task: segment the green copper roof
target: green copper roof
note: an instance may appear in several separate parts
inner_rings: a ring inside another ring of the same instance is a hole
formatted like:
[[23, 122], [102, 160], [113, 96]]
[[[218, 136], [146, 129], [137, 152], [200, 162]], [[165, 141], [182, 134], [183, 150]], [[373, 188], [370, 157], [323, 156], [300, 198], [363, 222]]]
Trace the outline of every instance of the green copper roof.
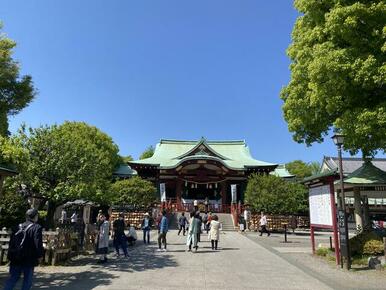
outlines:
[[0, 164], [0, 173], [1, 171], [6, 172], [10, 174], [17, 174], [17, 171], [14, 169], [10, 167], [12, 166], [7, 166], [3, 164]]
[[373, 165], [370, 161], [365, 161], [362, 166], [350, 174], [344, 179], [344, 183], [349, 184], [356, 184], [360, 185], [367, 184], [386, 184], [386, 172]]
[[161, 169], [169, 169], [174, 168], [183, 162], [188, 160], [203, 159], [218, 161], [230, 169], [239, 170], [243, 170], [247, 168], [260, 167], [276, 167], [276, 164], [255, 160], [251, 155], [248, 147], [244, 141], [207, 141], [203, 139], [196, 141], [168, 140], [162, 139], [156, 146], [154, 154], [152, 157], [146, 159], [133, 161], [129, 162], [129, 164], [139, 164], [155, 166], [159, 167]]
[[125, 164], [121, 164], [115, 171], [113, 174], [117, 176], [128, 177], [133, 176], [131, 175], [135, 175], [138, 173], [135, 170], [131, 169], [131, 167], [129, 165]]
[[289, 173], [285, 166], [286, 165], [278, 165], [278, 167], [272, 172], [269, 173], [272, 175], [274, 175], [283, 178], [292, 178], [296, 176], [290, 173]]
[[307, 177], [302, 180], [302, 183], [306, 183], [312, 181], [324, 178], [337, 175], [338, 173], [339, 172], [335, 169], [336, 170], [327, 170], [321, 173], [320, 173]]

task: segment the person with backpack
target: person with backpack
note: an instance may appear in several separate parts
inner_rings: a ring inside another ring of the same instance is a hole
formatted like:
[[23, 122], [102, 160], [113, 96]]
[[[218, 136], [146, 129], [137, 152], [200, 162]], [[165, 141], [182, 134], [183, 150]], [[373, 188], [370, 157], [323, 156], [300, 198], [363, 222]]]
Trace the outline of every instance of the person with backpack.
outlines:
[[32, 280], [35, 266], [37, 266], [42, 259], [44, 252], [42, 240], [42, 227], [37, 223], [38, 219], [38, 211], [35, 209], [29, 209], [26, 213], [26, 222], [19, 225], [19, 229], [12, 234], [9, 245], [8, 255], [8, 259], [10, 262], [10, 268], [9, 270], [10, 276], [5, 285], [4, 290], [12, 290], [17, 283], [22, 273], [23, 273], [23, 279], [22, 290], [27, 290], [32, 288]]

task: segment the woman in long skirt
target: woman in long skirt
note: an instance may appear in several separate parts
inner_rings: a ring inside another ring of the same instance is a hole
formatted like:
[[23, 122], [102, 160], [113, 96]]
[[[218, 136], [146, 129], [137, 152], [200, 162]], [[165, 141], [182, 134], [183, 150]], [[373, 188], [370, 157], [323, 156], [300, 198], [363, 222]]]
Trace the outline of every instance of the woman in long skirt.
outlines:
[[100, 220], [98, 232], [97, 247], [97, 252], [100, 256], [98, 263], [103, 263], [107, 262], [107, 257], [109, 242], [109, 223], [106, 219], [106, 216], [103, 214], [100, 215]]
[[189, 248], [188, 252], [192, 250], [192, 244], [194, 249], [195, 248], [196, 252], [198, 247], [197, 245], [197, 236], [198, 230], [201, 230], [198, 227], [198, 220], [195, 216], [195, 212], [191, 212], [190, 215], [190, 219], [188, 232], [187, 239], [187, 245]]

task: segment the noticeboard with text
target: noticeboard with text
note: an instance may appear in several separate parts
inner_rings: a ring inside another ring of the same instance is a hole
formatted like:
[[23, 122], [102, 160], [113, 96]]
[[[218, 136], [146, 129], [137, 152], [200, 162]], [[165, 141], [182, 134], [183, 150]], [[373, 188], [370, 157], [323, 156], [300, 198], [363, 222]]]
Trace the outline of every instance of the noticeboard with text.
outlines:
[[325, 185], [323, 186], [314, 187], [309, 189], [309, 196], [310, 218], [310, 222], [314, 225], [333, 226], [332, 213], [332, 203], [330, 191], [330, 185]]

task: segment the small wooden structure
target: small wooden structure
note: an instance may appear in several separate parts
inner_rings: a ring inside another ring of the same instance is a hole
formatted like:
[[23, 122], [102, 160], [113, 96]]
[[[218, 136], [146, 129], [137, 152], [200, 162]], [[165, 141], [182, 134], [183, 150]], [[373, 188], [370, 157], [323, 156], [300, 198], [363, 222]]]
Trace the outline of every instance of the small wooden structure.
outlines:
[[[43, 231], [42, 235], [43, 237], [43, 245], [45, 252], [44, 258], [44, 262], [47, 264], [55, 265], [60, 262], [64, 261], [68, 259], [79, 251], [78, 246], [78, 240], [79, 238], [78, 233], [67, 230], [61, 229], [57, 229], [54, 231]], [[11, 232], [4, 228], [0, 232], [0, 265], [7, 262], [7, 254], [10, 240]]]

